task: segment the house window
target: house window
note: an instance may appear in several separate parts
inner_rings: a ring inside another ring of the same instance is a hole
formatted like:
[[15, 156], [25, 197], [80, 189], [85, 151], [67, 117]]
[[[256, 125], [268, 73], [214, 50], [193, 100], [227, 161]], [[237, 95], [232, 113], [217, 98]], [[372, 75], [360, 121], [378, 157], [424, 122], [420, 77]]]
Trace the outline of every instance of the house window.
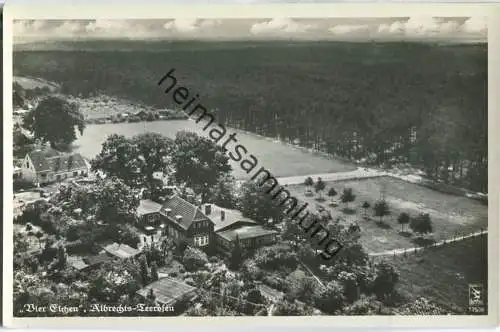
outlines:
[[201, 247], [206, 246], [207, 246], [209, 242], [209, 238], [208, 235], [203, 235], [205, 236], [198, 236], [194, 237], [194, 242], [195, 246]]

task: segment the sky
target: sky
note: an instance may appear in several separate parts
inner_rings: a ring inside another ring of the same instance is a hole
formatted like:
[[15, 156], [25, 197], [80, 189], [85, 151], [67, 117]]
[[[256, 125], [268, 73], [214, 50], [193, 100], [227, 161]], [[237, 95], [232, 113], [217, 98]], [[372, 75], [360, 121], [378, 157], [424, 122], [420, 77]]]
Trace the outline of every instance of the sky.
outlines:
[[307, 19], [280, 17], [259, 19], [194, 19], [134, 20], [18, 20], [13, 23], [14, 43], [28, 43], [38, 41], [112, 39], [135, 39], [139, 40], [156, 39], [211, 39], [242, 40], [252, 39], [256, 40], [275, 39], [332, 40], [346, 41], [375, 40], [416, 40], [468, 42], [485, 42], [487, 38], [487, 20], [483, 17], [445, 18], [431, 17], [373, 18], [341, 18]]

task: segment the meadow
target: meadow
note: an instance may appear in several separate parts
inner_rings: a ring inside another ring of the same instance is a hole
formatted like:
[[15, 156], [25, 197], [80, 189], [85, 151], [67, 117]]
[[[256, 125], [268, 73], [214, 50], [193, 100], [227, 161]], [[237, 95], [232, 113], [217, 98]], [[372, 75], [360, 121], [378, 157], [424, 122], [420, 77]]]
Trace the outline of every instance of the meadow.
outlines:
[[[422, 186], [389, 177], [378, 177], [368, 179], [345, 181], [327, 182], [325, 193], [323, 193], [324, 202], [317, 202], [316, 196], [308, 197], [304, 195], [306, 189], [305, 185], [291, 185], [287, 187], [295, 193], [296, 197], [308, 202], [311, 207], [320, 204], [332, 213], [333, 218], [341, 217], [346, 225], [353, 223], [358, 223], [362, 230], [360, 241], [368, 252], [380, 252], [394, 249], [415, 247], [421, 245], [417, 238], [406, 233], [409, 229], [406, 224], [403, 234], [397, 220], [400, 213], [405, 212], [412, 216], [416, 216], [420, 213], [429, 213], [432, 221], [433, 229], [432, 238], [437, 241], [475, 232], [488, 227], [488, 211], [487, 206], [465, 197], [446, 194], [429, 189]], [[391, 213], [381, 220], [375, 216], [372, 208], [367, 210], [368, 219], [364, 217], [365, 210], [361, 207], [366, 200], [373, 207], [376, 201], [380, 199], [384, 193]], [[344, 212], [345, 205], [340, 202], [340, 196], [344, 188], [352, 188], [356, 198], [348, 207], [353, 211], [348, 213]], [[339, 206], [335, 207], [328, 206], [331, 199], [325, 194], [332, 186], [339, 194], [333, 198]]]
[[[337, 159], [324, 156], [298, 148], [283, 144], [274, 140], [259, 136], [254, 134], [228, 128], [228, 132], [233, 131], [237, 133], [237, 138], [259, 161], [259, 165], [267, 168], [276, 176], [289, 176], [315, 174], [325, 172], [341, 172], [355, 170], [355, 166]], [[176, 133], [182, 130], [192, 131], [202, 135], [206, 135], [201, 126], [190, 120], [174, 120], [172, 121], [162, 121], [148, 122], [93, 125], [88, 125], [85, 130], [83, 136], [80, 136], [74, 144], [75, 150], [79, 152], [85, 157], [91, 159], [100, 152], [102, 144], [109, 134], [121, 134], [128, 137], [147, 132], [157, 132], [173, 139]], [[240, 165], [231, 160], [234, 176], [238, 179], [245, 180], [250, 177], [241, 169]]]
[[431, 299], [444, 308], [460, 314], [467, 314], [470, 284], [483, 284], [487, 295], [488, 275], [487, 271], [488, 251], [487, 236], [481, 236], [435, 248], [430, 248], [415, 255], [399, 256], [389, 260], [396, 266], [400, 273], [400, 281], [396, 289], [406, 298], [415, 300], [420, 297], [425, 297]]

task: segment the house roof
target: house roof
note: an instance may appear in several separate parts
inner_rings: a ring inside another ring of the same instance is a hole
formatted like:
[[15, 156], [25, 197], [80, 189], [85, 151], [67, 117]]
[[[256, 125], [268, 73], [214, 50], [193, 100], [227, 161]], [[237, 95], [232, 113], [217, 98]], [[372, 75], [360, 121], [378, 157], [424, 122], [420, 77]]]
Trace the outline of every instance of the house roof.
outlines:
[[111, 258], [105, 254], [97, 254], [99, 255], [88, 256], [83, 258], [83, 262], [89, 266], [93, 266], [111, 261]]
[[123, 259], [133, 257], [140, 253], [140, 250], [136, 249], [133, 248], [125, 244], [124, 244], [113, 243], [103, 248], [105, 251], [114, 256]]
[[160, 212], [162, 205], [151, 200], [147, 199], [142, 199], [144, 200], [140, 200], [140, 203], [138, 208], [137, 209], [137, 214], [138, 216], [142, 216], [148, 214]]
[[278, 233], [277, 231], [271, 230], [266, 229], [259, 225], [255, 226], [244, 226], [236, 229], [219, 232], [217, 234], [230, 241], [234, 241], [237, 237], [241, 240], [245, 239], [256, 238], [262, 236], [274, 234]]
[[[258, 223], [248, 218], [243, 217], [242, 213], [236, 210], [226, 209], [218, 206], [214, 204], [211, 204], [211, 212], [208, 216], [215, 224], [214, 229], [216, 232], [225, 230], [238, 223], [242, 224], [251, 225], [256, 225]], [[222, 220], [222, 212], [224, 212], [224, 220]]]
[[168, 305], [169, 304], [173, 304], [180, 299], [186, 296], [194, 295], [196, 288], [171, 278], [165, 277], [152, 283], [137, 291], [137, 293], [143, 297], [147, 297], [151, 289], [152, 289], [157, 301], [162, 304]]
[[75, 256], [68, 256], [67, 259], [69, 265], [78, 270], [82, 270], [89, 266], [90, 265], [86, 264], [82, 258], [83, 257]]
[[[200, 209], [194, 205], [188, 202], [176, 194], [163, 203], [162, 210], [161, 208], [160, 213], [183, 228], [188, 229], [194, 221], [211, 221], [206, 215], [202, 213]], [[182, 218], [179, 222], [174, 218], [177, 216], [181, 216]], [[166, 209], [171, 209], [168, 215]]]
[[84, 159], [79, 153], [75, 153], [71, 154], [62, 153], [53, 149], [45, 149], [43, 150], [37, 150], [29, 152], [28, 155], [33, 164], [36, 172], [51, 171], [55, 172], [70, 171], [88, 167]]

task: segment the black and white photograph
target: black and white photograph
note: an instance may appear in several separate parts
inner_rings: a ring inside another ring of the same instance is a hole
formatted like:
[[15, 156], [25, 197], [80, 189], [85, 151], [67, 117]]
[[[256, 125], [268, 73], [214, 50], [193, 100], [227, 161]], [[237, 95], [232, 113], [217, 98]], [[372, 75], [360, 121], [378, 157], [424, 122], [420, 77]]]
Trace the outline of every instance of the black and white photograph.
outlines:
[[400, 16], [268, 17], [264, 11], [259, 18], [176, 17], [129, 19], [59, 18], [11, 20], [12, 61], [9, 85], [12, 107], [3, 111], [12, 145], [3, 147], [13, 166], [5, 177], [12, 185], [9, 226], [12, 260], [12, 290], [8, 288], [12, 318], [196, 316], [488, 316], [488, 257], [488, 146], [488, 18], [484, 16], [412, 16], [407, 12]]

